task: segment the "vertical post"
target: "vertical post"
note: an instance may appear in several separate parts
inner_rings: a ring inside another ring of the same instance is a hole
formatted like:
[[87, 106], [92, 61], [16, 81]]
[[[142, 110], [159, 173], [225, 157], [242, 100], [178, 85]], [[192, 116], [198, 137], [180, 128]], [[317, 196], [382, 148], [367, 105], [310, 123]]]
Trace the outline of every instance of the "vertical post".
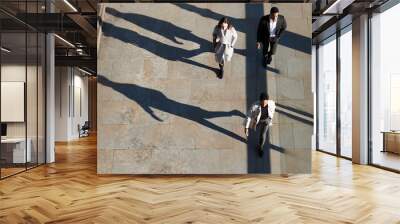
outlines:
[[[25, 24], [25, 76], [24, 95], [24, 113], [25, 133], [25, 169], [26, 171], [28, 167], [27, 165], [28, 155], [27, 151], [28, 147], [27, 135], [28, 129], [27, 108], [27, 90], [28, 84], [27, 86], [28, 80], [28, 34], [28, 26], [26, 22]], [[25, 2], [25, 21], [27, 21], [27, 15], [28, 11], [27, 4], [28, 4], [26, 0]]]
[[[37, 29], [36, 34], [36, 162], [35, 166], [38, 166], [39, 164], [39, 32]], [[36, 1], [36, 13], [39, 13], [39, 3], [40, 2]]]
[[[53, 33], [48, 33], [46, 36], [46, 163], [51, 163], [55, 161], [55, 146], [54, 142], [55, 130], [55, 42]], [[46, 4], [46, 8], [49, 13], [54, 12], [54, 7], [49, 0]]]
[[341, 156], [341, 94], [340, 96], [341, 90], [341, 73], [340, 54], [341, 54], [340, 49], [340, 40], [341, 32], [339, 28], [340, 27], [337, 27], [336, 36], [336, 152], [337, 156]]
[[316, 123], [315, 121], [316, 129], [316, 150], [320, 149], [319, 148], [319, 112], [319, 44], [317, 44], [316, 47]]
[[[2, 111], [1, 102], [1, 85], [2, 75], [1, 71], [2, 63], [1, 51], [0, 53], [0, 125], [2, 125], [1, 118], [1, 109]], [[2, 172], [1, 174], [2, 169], [2, 165], [1, 161], [2, 155], [1, 157], [2, 151], [2, 144], [0, 144], [0, 179], [2, 179]], [[2, 23], [0, 23], [0, 49], [2, 46], [2, 31], [1, 33], [2, 27]], [[1, 137], [1, 133], [0, 135]]]
[[353, 108], [352, 117], [352, 142], [353, 148], [352, 152], [353, 162], [360, 164], [368, 164], [368, 88], [368, 16], [364, 14], [353, 20], [352, 48], [353, 52], [352, 59], [352, 71], [353, 75], [352, 80], [352, 90], [353, 100], [352, 104]]
[[372, 82], [371, 84], [372, 77], [371, 79], [372, 71], [372, 63], [371, 59], [372, 51], [372, 44], [371, 40], [372, 36], [371, 24], [372, 12], [370, 11], [368, 12], [367, 25], [367, 45], [368, 49], [367, 54], [367, 61], [368, 67], [367, 74], [368, 72], [367, 79], [368, 86], [367, 89], [367, 97], [368, 97], [367, 101], [368, 107], [367, 106], [368, 112], [367, 117], [368, 126], [367, 124], [368, 140], [368, 150], [367, 161], [368, 165], [373, 163], [372, 132], [372, 100], [371, 93], [372, 87], [371, 89]]

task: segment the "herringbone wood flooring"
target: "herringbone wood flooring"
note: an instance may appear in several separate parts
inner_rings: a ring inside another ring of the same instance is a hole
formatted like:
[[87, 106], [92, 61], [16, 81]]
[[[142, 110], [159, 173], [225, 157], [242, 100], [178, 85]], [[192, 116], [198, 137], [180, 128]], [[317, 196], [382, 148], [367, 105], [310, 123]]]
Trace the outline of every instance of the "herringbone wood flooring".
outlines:
[[367, 166], [352, 165], [350, 161], [337, 158], [317, 152], [313, 153], [313, 175], [295, 175], [287, 177], [277, 176], [142, 176], [96, 176], [96, 139], [91, 137], [80, 141], [57, 145], [57, 163], [40, 167], [7, 179], [0, 181], [0, 223], [211, 223], [215, 224], [224, 223], [386, 223], [400, 223], [400, 175]]

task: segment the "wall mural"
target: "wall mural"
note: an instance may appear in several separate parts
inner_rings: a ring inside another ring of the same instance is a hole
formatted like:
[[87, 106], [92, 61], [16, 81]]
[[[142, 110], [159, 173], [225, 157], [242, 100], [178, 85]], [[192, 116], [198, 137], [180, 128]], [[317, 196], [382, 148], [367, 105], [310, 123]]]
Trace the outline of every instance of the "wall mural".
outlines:
[[254, 4], [187, 3], [165, 4], [141, 3], [102, 3], [100, 9], [98, 52], [98, 174], [190, 174], [311, 173], [311, 139], [313, 131], [313, 96], [311, 90], [311, 4], [304, 3]]

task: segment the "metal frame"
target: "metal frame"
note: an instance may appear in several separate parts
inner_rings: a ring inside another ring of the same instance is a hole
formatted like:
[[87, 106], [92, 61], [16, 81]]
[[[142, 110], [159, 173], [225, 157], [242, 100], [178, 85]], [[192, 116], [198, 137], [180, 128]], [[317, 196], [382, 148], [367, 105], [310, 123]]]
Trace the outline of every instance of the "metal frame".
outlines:
[[316, 54], [315, 59], [316, 57], [316, 64], [315, 62], [316, 68], [315, 67], [316, 71], [315, 72], [316, 76], [315, 80], [316, 82], [315, 86], [316, 96], [316, 104], [315, 102], [316, 110], [316, 117], [315, 115], [316, 121], [315, 120], [316, 128], [316, 140], [315, 138], [316, 147], [317, 151], [319, 148], [319, 59], [318, 61], [319, 55], [319, 43], [318, 45], [317, 43], [315, 52]]
[[336, 153], [340, 158], [341, 154], [341, 104], [341, 77], [340, 52], [340, 46], [341, 42], [340, 38], [342, 33], [341, 34], [341, 30], [337, 29], [336, 34]]
[[[27, 164], [28, 159], [27, 146], [28, 148], [27, 139], [28, 126], [27, 113], [27, 91], [28, 71], [28, 24], [25, 23], [25, 89], [24, 87], [25, 91], [24, 96], [25, 97], [24, 102], [24, 110], [25, 130], [25, 169], [26, 171], [28, 167]], [[27, 2], [25, 2], [25, 12], [27, 12]], [[25, 13], [25, 22], [27, 18], [27, 13]]]
[[[41, 32], [24, 23], [25, 30], [20, 33], [25, 34], [25, 72], [24, 103], [25, 137], [25, 169], [11, 174], [3, 177], [2, 168], [0, 168], [0, 180], [2, 180], [24, 172], [28, 170], [32, 169], [47, 163], [47, 127], [47, 114], [46, 112], [47, 104], [46, 100], [47, 96], [47, 84], [46, 80], [47, 76], [47, 41], [46, 37], [47, 33]], [[36, 34], [36, 87], [36, 96], [37, 102], [36, 113], [36, 141], [37, 145], [36, 150], [36, 162], [31, 164], [33, 166], [28, 166], [27, 157], [28, 156], [26, 152], [27, 150], [28, 121], [27, 102], [27, 96], [28, 66], [28, 36], [29, 30], [33, 30]], [[42, 155], [44, 159], [43, 163], [39, 163], [39, 81], [39, 41], [39, 32], [44, 34], [42, 42], [44, 49], [41, 53], [45, 53], [42, 57], [44, 61], [44, 67], [42, 70], [42, 74], [44, 82], [44, 97], [42, 106], [45, 110], [43, 111], [44, 115], [44, 120], [41, 122], [44, 122], [44, 133], [43, 139], [44, 143], [43, 148], [44, 155]], [[40, 7], [36, 4], [36, 10], [38, 11]], [[0, 46], [1, 44], [1, 38], [2, 32], [0, 32]], [[0, 67], [2, 61], [1, 54], [0, 56]], [[27, 11], [27, 4], [25, 4], [25, 11]], [[1, 80], [1, 70], [0, 72], [0, 82]], [[0, 156], [1, 154], [1, 144], [0, 146]], [[24, 3], [29, 1], [25, 0]], [[40, 1], [36, 0], [36, 3]], [[27, 15], [25, 13], [25, 18]], [[46, 9], [47, 12], [47, 6]]]
[[371, 77], [372, 66], [371, 62], [372, 48], [372, 43], [371, 41], [372, 37], [371, 30], [371, 26], [372, 12], [368, 12], [368, 19], [367, 24], [368, 22], [367, 39], [368, 52], [367, 55], [367, 62], [368, 66], [367, 73], [367, 81], [368, 85], [367, 90], [368, 94], [367, 99], [367, 109], [368, 107], [367, 116], [368, 123], [367, 126], [367, 131], [368, 149], [367, 162], [368, 164], [372, 164], [373, 159], [372, 136], [372, 106], [371, 108], [372, 102], [371, 103], [372, 98], [371, 96], [372, 90], [372, 86], [371, 82], [372, 76]]
[[[2, 174], [1, 170], [2, 172], [1, 165], [1, 159], [2, 147], [0, 143], [0, 181], [2, 178]], [[2, 67], [1, 63], [2, 59], [2, 54], [0, 50], [0, 85], [1, 83], [2, 76], [1, 67]], [[0, 86], [0, 126], [2, 122], [1, 121], [1, 85]], [[0, 32], [0, 48], [2, 45], [2, 32]], [[0, 29], [1, 31], [2, 24], [1, 22], [0, 25]], [[0, 135], [1, 137], [1, 133]]]
[[[345, 29], [347, 26], [340, 29], [337, 26], [336, 37], [336, 51], [337, 55], [336, 59], [337, 77], [336, 83], [337, 87], [336, 91], [336, 104], [337, 102], [336, 109], [336, 128], [337, 126], [336, 135], [336, 154], [329, 152], [323, 150], [319, 148], [319, 102], [319, 54], [318, 52], [319, 44], [324, 41], [331, 37], [331, 35], [320, 41], [316, 43], [316, 103], [316, 114], [317, 112], [316, 119], [316, 145], [317, 151], [345, 159], [352, 160], [352, 158], [346, 157], [341, 154], [341, 140], [340, 135], [341, 131], [340, 106], [340, 71], [341, 73], [340, 64], [340, 36], [342, 35], [341, 31]], [[400, 170], [399, 170], [373, 163], [373, 153], [372, 130], [372, 96], [371, 98], [372, 91], [372, 87], [371, 83], [372, 79], [372, 62], [371, 58], [372, 54], [372, 36], [371, 21], [373, 12], [381, 13], [400, 3], [400, 0], [389, 0], [389, 1], [377, 8], [367, 11], [368, 15], [368, 23], [367, 38], [368, 44], [367, 67], [368, 93], [367, 97], [368, 117], [368, 122], [367, 126], [368, 130], [368, 165], [396, 173], [400, 173]]]
[[[335, 33], [318, 42], [316, 46], [316, 76], [317, 74], [316, 81], [316, 91], [317, 89], [316, 98], [316, 108], [317, 106], [316, 113], [317, 113], [316, 120], [316, 149], [317, 151], [325, 153], [349, 160], [352, 160], [352, 158], [342, 155], [341, 151], [341, 109], [340, 105], [341, 101], [341, 87], [340, 89], [341, 81], [340, 48], [340, 37], [345, 33], [341, 32], [347, 28], [352, 25], [350, 24], [342, 28], [337, 25], [337, 29]], [[319, 112], [320, 114], [319, 107], [319, 55], [318, 51], [320, 43], [327, 40], [335, 34], [336, 48], [336, 153], [329, 152], [319, 148]]]
[[[319, 76], [320, 76], [319, 71], [320, 66], [319, 63], [319, 56], [320, 58], [319, 51], [319, 44], [331, 38], [335, 35], [335, 39], [330, 41], [336, 41], [336, 52], [337, 54], [338, 42], [338, 38], [337, 33], [335, 33], [318, 42], [317, 44], [316, 53], [317, 51], [316, 60], [316, 66], [317, 64], [316, 73], [317, 77], [316, 78], [317, 100], [316, 104], [317, 110], [316, 109], [317, 117], [317, 125], [318, 125], [316, 129], [316, 151], [322, 152], [331, 155], [337, 156], [337, 154], [331, 152], [325, 151], [326, 150], [320, 148], [319, 139], [320, 134], [318, 133], [320, 132], [319, 127], [320, 119], [319, 112], [320, 114], [319, 107], [319, 97], [320, 99], [319, 88], [320, 83]], [[338, 94], [337, 90], [338, 88], [338, 84], [337, 80], [336, 81], [336, 100], [337, 102]], [[336, 79], [337, 79], [337, 67], [338, 55], [336, 55]], [[337, 135], [336, 137], [336, 153], [338, 152]], [[339, 124], [336, 124], [336, 129], [338, 128], [337, 125]], [[338, 114], [336, 110], [336, 117], [337, 115]], [[337, 116], [336, 118], [336, 123], [337, 121]], [[336, 131], [336, 136], [337, 134], [337, 129]]]

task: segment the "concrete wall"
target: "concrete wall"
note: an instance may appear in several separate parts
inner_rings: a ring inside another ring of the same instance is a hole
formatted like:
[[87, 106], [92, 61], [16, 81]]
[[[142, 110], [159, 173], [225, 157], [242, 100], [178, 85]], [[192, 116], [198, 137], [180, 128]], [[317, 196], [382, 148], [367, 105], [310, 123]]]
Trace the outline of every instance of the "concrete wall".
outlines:
[[[98, 59], [98, 173], [139, 174], [155, 173], [171, 174], [264, 173], [310, 173], [312, 124], [306, 124], [299, 118], [297, 111], [313, 114], [313, 97], [311, 89], [311, 4], [276, 4], [288, 21], [288, 31], [282, 39], [272, 63], [266, 71], [261, 65], [261, 53], [255, 49], [255, 35], [259, 18], [270, 10], [272, 4], [220, 4], [214, 3], [192, 4], [100, 4], [101, 23], [99, 28]], [[261, 91], [267, 91], [273, 99], [287, 108], [288, 113], [277, 112], [271, 132], [271, 145], [266, 146], [264, 157], [259, 158], [255, 151], [258, 134], [253, 132], [248, 140], [244, 137], [242, 122], [247, 109], [256, 100]], [[229, 15], [239, 35], [232, 61], [226, 65], [224, 79], [216, 79], [215, 70], [218, 66], [211, 51], [212, 29], [223, 15]]]

